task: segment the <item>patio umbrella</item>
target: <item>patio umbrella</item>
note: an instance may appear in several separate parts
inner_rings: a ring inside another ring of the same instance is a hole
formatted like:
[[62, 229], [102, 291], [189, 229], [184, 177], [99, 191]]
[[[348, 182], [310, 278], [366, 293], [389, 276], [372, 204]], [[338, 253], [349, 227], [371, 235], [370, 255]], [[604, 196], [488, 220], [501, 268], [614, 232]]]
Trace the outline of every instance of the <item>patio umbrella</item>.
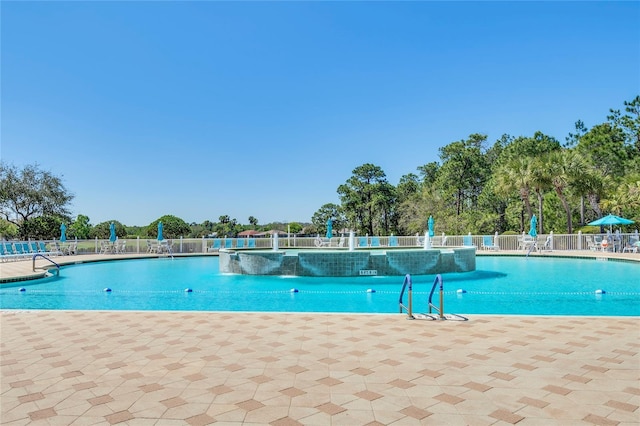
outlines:
[[115, 227], [115, 223], [111, 222], [110, 227], [110, 239], [109, 237], [110, 242], [115, 242], [117, 239]]
[[332, 237], [332, 220], [330, 219], [327, 220], [327, 225], [326, 238], [331, 239]]
[[537, 237], [537, 218], [535, 214], [534, 214], [531, 219], [530, 226], [529, 235], [534, 238]]
[[594, 226], [604, 226], [609, 225], [609, 230], [611, 231], [613, 225], [624, 225], [633, 224], [635, 221], [624, 218], [614, 215], [610, 214], [606, 216], [589, 223], [587, 225]]
[[61, 235], [60, 236], [60, 241], [62, 242], [66, 242], [67, 238], [66, 237], [66, 226], [63, 222], [60, 226]]
[[434, 230], [434, 220], [432, 216], [429, 216], [428, 223], [428, 229], [429, 237], [433, 237], [435, 235]]
[[158, 224], [158, 232], [157, 239], [158, 241], [162, 241], [163, 239], [163, 225], [161, 221], [159, 221]]

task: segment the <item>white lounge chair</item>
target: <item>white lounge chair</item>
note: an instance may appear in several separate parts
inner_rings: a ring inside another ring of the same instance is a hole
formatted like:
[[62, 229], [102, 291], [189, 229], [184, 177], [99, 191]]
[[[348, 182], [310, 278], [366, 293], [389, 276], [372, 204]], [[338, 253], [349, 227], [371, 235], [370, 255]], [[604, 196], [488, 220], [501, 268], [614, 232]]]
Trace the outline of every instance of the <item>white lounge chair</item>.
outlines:
[[631, 237], [625, 246], [622, 250], [623, 253], [627, 252], [632, 253], [638, 253], [638, 251], [640, 247], [640, 241], [636, 238], [635, 237]]

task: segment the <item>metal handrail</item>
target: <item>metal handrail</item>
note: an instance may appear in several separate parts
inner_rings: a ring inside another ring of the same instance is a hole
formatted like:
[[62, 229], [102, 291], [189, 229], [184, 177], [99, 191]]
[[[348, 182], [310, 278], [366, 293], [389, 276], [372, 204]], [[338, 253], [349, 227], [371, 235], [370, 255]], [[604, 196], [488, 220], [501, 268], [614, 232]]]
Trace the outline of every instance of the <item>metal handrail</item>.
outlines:
[[[415, 319], [412, 313], [412, 284], [411, 275], [407, 274], [404, 279], [403, 284], [399, 298], [399, 309], [401, 314], [403, 312], [403, 308], [407, 310], [408, 315], [407, 319]], [[403, 296], [405, 289], [408, 285], [408, 307], [402, 303]]]
[[[443, 306], [443, 280], [440, 274], [437, 274], [434, 280], [428, 301], [429, 313], [432, 313], [432, 309], [435, 309], [439, 314], [440, 319], [444, 319]], [[433, 294], [439, 282], [439, 296], [440, 308], [436, 307], [432, 302]]]
[[[33, 272], [36, 272], [36, 268], [35, 264], [36, 260], [37, 257], [41, 257], [46, 260], [53, 264], [57, 269], [56, 268], [57, 275], [59, 275], [60, 267], [61, 266], [43, 254], [39, 253], [37, 253], [33, 255], [32, 260], [32, 268]], [[45, 268], [40, 268], [43, 269]]]

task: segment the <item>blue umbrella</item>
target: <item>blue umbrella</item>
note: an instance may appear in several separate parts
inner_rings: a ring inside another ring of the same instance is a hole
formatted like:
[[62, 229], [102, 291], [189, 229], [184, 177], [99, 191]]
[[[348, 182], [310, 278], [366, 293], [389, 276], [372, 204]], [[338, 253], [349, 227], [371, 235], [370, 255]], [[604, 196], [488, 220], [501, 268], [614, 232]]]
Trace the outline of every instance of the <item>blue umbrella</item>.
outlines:
[[434, 230], [434, 220], [432, 216], [430, 216], [428, 220], [428, 229], [429, 237], [433, 237], [435, 235]]
[[159, 221], [158, 224], [158, 234], [157, 238], [160, 242], [161, 241], [163, 240], [163, 225], [161, 221]]
[[611, 214], [606, 216], [589, 223], [587, 225], [594, 226], [602, 226], [609, 225], [610, 232], [613, 225], [626, 225], [633, 224], [634, 221]]
[[331, 239], [332, 237], [332, 220], [330, 219], [327, 220], [327, 225], [326, 238]]
[[60, 236], [60, 241], [62, 242], [66, 242], [67, 238], [66, 237], [66, 226], [63, 222], [60, 226], [61, 235]]
[[529, 234], [530, 236], [535, 238], [537, 235], [537, 218], [535, 214], [534, 214], [531, 219], [530, 226]]
[[117, 239], [115, 225], [113, 222], [111, 222], [110, 227], [110, 236], [109, 240], [114, 243]]

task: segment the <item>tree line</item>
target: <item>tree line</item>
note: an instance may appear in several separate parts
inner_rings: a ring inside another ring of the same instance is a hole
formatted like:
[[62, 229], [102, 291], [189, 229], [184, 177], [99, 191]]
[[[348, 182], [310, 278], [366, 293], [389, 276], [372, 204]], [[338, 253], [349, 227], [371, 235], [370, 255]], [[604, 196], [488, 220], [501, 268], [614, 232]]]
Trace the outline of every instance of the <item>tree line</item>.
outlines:
[[519, 233], [528, 229], [530, 217], [536, 214], [540, 233], [570, 233], [609, 212], [640, 222], [640, 95], [624, 103], [624, 110], [611, 109], [604, 122], [588, 128], [580, 119], [562, 144], [552, 136], [537, 132], [529, 136], [504, 135], [491, 144], [484, 134], [474, 134], [439, 148], [439, 162], [431, 162], [417, 167], [415, 172], [404, 174], [396, 185], [389, 183], [381, 167], [368, 163], [356, 167], [349, 178], [337, 188], [340, 204], [326, 203], [313, 214], [310, 223], [274, 223], [259, 225], [256, 216], [249, 216], [247, 225], [228, 215], [222, 215], [215, 221], [188, 224], [183, 219], [170, 215], [162, 216], [145, 226], [127, 226], [115, 219], [92, 225], [89, 218], [81, 213], [73, 218], [68, 206], [74, 197], [64, 185], [59, 177], [35, 164], [21, 168], [0, 161], [0, 235], [4, 238], [52, 239], [59, 236], [61, 223], [67, 225], [68, 236], [81, 239], [109, 237], [111, 222], [115, 224], [117, 237], [156, 237], [158, 221], [162, 221], [165, 238], [215, 236], [232, 237], [247, 229], [259, 231], [274, 230], [311, 235], [325, 233], [328, 219], [332, 219], [334, 232], [352, 229], [361, 235], [411, 235], [425, 232], [427, 217], [434, 216], [437, 233], [459, 234]]
[[326, 203], [313, 215], [312, 222], [320, 229], [329, 217], [334, 220], [334, 228], [351, 228], [363, 235], [412, 235], [425, 230], [427, 217], [434, 216], [437, 231], [452, 234], [520, 233], [527, 230], [532, 214], [538, 216], [538, 233], [570, 233], [607, 213], [611, 213], [633, 219], [637, 223], [640, 219], [640, 95], [624, 103], [624, 111], [612, 109], [604, 122], [589, 128], [581, 121], [575, 122], [575, 133], [570, 133], [562, 144], [552, 136], [537, 132], [530, 136], [504, 135], [490, 145], [485, 134], [471, 134], [468, 138], [450, 143], [439, 149], [440, 162], [431, 162], [416, 168], [416, 172], [403, 175], [396, 186], [389, 183], [381, 167], [368, 163], [356, 167], [348, 180], [337, 188], [341, 204]]

